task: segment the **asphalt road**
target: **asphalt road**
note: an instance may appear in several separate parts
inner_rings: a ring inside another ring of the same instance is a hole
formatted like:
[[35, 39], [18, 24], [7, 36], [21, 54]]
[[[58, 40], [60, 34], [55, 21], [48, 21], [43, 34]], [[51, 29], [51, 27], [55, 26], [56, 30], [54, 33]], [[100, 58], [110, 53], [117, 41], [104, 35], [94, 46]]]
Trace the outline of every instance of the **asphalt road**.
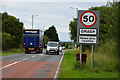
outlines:
[[40, 78], [54, 78], [56, 74], [56, 71], [58, 68], [59, 63], [62, 59], [63, 53], [66, 51], [60, 52], [60, 54], [58, 55], [54, 54], [50, 55], [46, 55], [45, 52], [45, 51], [44, 49], [43, 54], [33, 54], [35, 53], [29, 54], [23, 54], [25, 53], [18, 54], [7, 56], [3, 56], [2, 59], [2, 67], [0, 69], [2, 69], [2, 76], [3, 80], [20, 80], [18, 79], [23, 80], [21, 79], [27, 80], [27, 78], [29, 78], [28, 80], [32, 79], [34, 80]]

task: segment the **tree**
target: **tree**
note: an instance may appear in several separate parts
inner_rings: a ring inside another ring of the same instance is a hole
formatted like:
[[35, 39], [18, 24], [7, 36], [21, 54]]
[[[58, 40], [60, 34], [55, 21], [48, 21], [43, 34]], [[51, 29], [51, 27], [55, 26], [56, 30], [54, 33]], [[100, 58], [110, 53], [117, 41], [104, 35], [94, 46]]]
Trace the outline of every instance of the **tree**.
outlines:
[[[5, 32], [3, 32], [2, 35], [2, 42], [3, 46], [2, 44], [2, 50], [5, 50], [12, 49], [13, 45], [12, 46], [13, 38], [12, 40], [11, 35]], [[9, 43], [8, 44], [8, 42], [9, 42]]]
[[[118, 8], [120, 5], [120, 1], [118, 2], [114, 2], [114, 0], [111, 4], [110, 2], [108, 3], [104, 6], [96, 7], [92, 7], [88, 9], [91, 10], [100, 10], [100, 19], [99, 34], [99, 44], [98, 48], [100, 46], [104, 48], [107, 48], [108, 52], [106, 53], [116, 53], [118, 52], [117, 48], [118, 49], [117, 47], [118, 45], [117, 46], [118, 42], [117, 44], [118, 40], [118, 28], [119, 30], [118, 25], [120, 17], [119, 14], [120, 16], [120, 10], [119, 10], [120, 8]], [[74, 17], [73, 21], [71, 21], [69, 25], [70, 33], [70, 38], [75, 41], [76, 41], [77, 36], [76, 32], [77, 34], [77, 22], [75, 18]], [[105, 52], [105, 49], [103, 49], [104, 51], [102, 52]], [[97, 48], [96, 49], [97, 51]]]
[[[4, 33], [7, 33], [5, 35], [9, 34], [9, 36], [12, 40], [12, 45], [11, 43], [12, 48], [20, 48], [20, 45], [22, 45], [22, 34], [23, 36], [22, 32], [23, 28], [23, 23], [19, 21], [20, 20], [14, 17], [15, 16], [7, 15], [9, 14], [5, 12], [3, 13], [2, 14], [2, 33], [6, 32]], [[4, 43], [1, 44], [3, 45], [7, 45], [5, 41]], [[5, 37], [3, 37], [2, 39], [3, 41]], [[4, 50], [4, 47], [3, 48]]]
[[43, 43], [46, 44], [47, 44], [48, 41], [50, 41], [48, 37], [45, 35], [43, 35]]
[[69, 32], [71, 40], [74, 40], [75, 43], [77, 39], [77, 19], [73, 18], [73, 22], [72, 20], [69, 25], [70, 34]]
[[49, 29], [44, 32], [44, 36], [45, 35], [51, 40], [49, 41], [54, 41], [58, 42], [59, 40], [57, 32], [55, 26], [54, 28], [54, 24], [53, 26], [49, 27]]

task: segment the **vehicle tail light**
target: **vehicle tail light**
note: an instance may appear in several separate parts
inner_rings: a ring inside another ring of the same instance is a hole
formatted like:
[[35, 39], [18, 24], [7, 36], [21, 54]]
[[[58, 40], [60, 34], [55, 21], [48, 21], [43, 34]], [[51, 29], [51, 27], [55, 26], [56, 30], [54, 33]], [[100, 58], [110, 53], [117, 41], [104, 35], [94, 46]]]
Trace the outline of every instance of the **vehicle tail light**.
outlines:
[[39, 52], [39, 48], [38, 47], [36, 51]]
[[26, 51], [26, 48], [24, 48], [24, 51]]

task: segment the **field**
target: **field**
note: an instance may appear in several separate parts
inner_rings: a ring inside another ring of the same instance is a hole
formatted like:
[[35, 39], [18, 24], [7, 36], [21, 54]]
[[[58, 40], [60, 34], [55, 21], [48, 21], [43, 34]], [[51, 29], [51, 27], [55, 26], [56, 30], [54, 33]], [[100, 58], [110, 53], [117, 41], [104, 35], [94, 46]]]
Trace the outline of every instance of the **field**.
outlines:
[[2, 51], [2, 56], [6, 56], [15, 54], [24, 53], [24, 49], [22, 48], [18, 49], [13, 49], [5, 51]]
[[85, 65], [82, 67], [80, 67], [80, 66], [76, 64], [76, 60], [75, 56], [78, 52], [79, 54], [79, 50], [69, 50], [65, 52], [65, 55], [62, 63], [60, 72], [59, 77], [60, 78], [116, 78], [118, 77], [117, 66], [117, 60], [118, 62], [117, 58], [114, 57], [106, 54], [102, 55], [104, 54], [100, 54], [94, 53], [94, 66], [92, 70], [91, 68], [91, 54], [89, 50], [87, 50], [82, 54], [87, 54], [87, 58], [86, 65]]

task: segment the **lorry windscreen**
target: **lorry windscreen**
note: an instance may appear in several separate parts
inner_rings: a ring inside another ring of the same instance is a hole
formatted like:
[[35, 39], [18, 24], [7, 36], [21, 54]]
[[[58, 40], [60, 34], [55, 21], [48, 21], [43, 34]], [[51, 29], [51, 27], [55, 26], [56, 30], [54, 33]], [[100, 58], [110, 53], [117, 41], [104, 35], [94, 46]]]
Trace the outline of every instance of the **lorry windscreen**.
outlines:
[[48, 43], [48, 47], [49, 46], [55, 47], [58, 46], [58, 43]]

